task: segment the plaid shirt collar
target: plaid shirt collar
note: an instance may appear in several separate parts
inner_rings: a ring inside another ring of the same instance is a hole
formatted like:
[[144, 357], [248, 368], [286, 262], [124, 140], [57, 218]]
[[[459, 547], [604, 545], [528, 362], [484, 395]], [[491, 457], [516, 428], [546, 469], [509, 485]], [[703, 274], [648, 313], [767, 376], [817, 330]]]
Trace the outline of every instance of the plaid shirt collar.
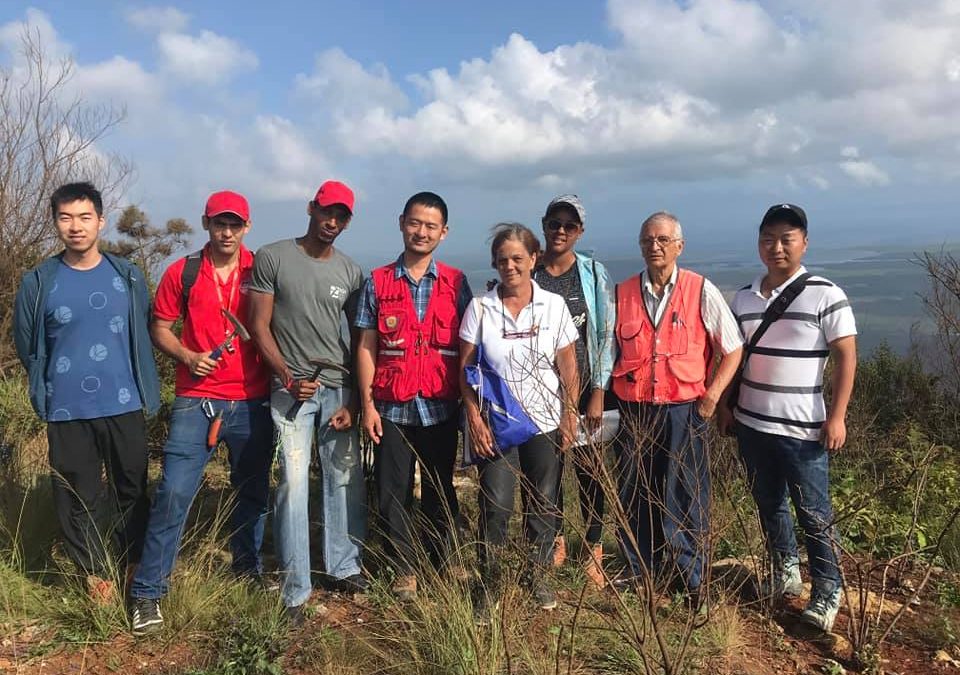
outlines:
[[[400, 278], [405, 276], [407, 280], [414, 284], [418, 283], [411, 276], [403, 261], [403, 254], [401, 253], [396, 261], [395, 278]], [[431, 258], [431, 259], [424, 276], [429, 276], [435, 279], [438, 277], [437, 265], [435, 259]]]

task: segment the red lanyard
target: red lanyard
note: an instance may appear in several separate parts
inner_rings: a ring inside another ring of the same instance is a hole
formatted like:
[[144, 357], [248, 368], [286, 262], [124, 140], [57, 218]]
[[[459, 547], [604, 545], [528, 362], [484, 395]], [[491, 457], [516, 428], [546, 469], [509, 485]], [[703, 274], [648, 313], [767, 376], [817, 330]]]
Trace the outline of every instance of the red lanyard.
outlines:
[[215, 268], [213, 268], [214, 283], [221, 311], [221, 316], [224, 323], [224, 334], [228, 335], [232, 333], [234, 328], [233, 324], [226, 318], [225, 313], [227, 311], [233, 312], [232, 307], [233, 307], [234, 297], [239, 287], [240, 267], [239, 258], [236, 266], [229, 277], [230, 283], [230, 293], [225, 305], [222, 292], [220, 286], [220, 278]]

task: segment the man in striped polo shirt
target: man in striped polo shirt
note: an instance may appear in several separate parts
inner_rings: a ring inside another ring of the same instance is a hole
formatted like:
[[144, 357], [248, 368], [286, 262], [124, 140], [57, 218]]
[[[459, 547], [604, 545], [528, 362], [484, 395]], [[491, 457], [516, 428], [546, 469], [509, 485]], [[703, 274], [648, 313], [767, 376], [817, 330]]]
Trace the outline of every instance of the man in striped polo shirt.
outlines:
[[[793, 520], [786, 499], [789, 493], [805, 536], [812, 586], [810, 599], [801, 619], [827, 632], [831, 629], [840, 605], [841, 580], [836, 553], [832, 544], [832, 509], [829, 495], [828, 452], [840, 450], [846, 439], [845, 417], [854, 382], [856, 363], [856, 321], [844, 291], [825, 278], [813, 274], [780, 318], [771, 325], [754, 346], [745, 348], [745, 364], [737, 401], [730, 401], [720, 415], [721, 431], [733, 425], [774, 564], [767, 592], [776, 595], [800, 595], [802, 589]], [[796, 279], [807, 272], [801, 263], [808, 246], [806, 213], [793, 204], [777, 204], [768, 209], [760, 225], [759, 254], [768, 271], [736, 294], [731, 305], [748, 345], [768, 306]], [[824, 404], [822, 382], [825, 365], [829, 357], [834, 359], [831, 406]]]

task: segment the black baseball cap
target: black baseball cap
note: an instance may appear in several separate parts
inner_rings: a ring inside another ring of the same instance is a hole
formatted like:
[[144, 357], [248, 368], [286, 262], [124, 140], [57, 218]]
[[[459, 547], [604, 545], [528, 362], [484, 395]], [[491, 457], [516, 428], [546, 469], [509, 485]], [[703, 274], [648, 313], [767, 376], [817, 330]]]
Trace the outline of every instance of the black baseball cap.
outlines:
[[806, 231], [807, 229], [807, 218], [803, 209], [797, 205], [786, 203], [782, 203], [773, 205], [768, 209], [763, 218], [760, 225], [760, 229], [767, 225], [783, 222], [791, 224]]

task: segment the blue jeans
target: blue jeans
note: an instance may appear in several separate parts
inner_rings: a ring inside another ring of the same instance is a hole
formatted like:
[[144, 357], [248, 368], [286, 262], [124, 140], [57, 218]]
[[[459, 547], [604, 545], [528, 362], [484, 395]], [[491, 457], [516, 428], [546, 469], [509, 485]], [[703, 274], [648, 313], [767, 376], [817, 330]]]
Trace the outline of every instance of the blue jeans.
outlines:
[[150, 512], [141, 561], [131, 587], [131, 597], [159, 599], [168, 592], [169, 580], [179, 547], [190, 506], [200, 486], [205, 466], [213, 455], [207, 445], [209, 420], [202, 408], [202, 402], [209, 400], [215, 411], [222, 411], [223, 420], [219, 436], [229, 447], [230, 476], [237, 495], [231, 515], [231, 546], [234, 573], [241, 575], [259, 575], [262, 570], [260, 552], [269, 500], [269, 472], [273, 459], [272, 426], [267, 398], [236, 401], [219, 400], [194, 397], [177, 397], [173, 404], [168, 438], [164, 448], [163, 472]]
[[816, 587], [828, 592], [839, 586], [841, 582], [836, 554], [832, 544], [834, 534], [832, 524], [833, 517], [829, 491], [829, 466], [828, 453], [818, 441], [809, 441], [761, 432], [738, 423], [736, 429], [740, 453], [746, 468], [747, 476], [771, 554], [796, 557], [798, 551], [793, 518], [789, 506], [788, 497], [792, 500], [801, 526], [804, 531], [811, 577]]
[[346, 431], [335, 431], [328, 424], [330, 417], [349, 400], [350, 392], [345, 388], [329, 388], [321, 386], [313, 397], [304, 402], [293, 422], [284, 417], [295, 401], [285, 389], [276, 389], [271, 396], [271, 412], [278, 436], [278, 460], [280, 472], [275, 501], [274, 531], [282, 581], [281, 594], [285, 607], [297, 606], [307, 601], [312, 590], [309, 536], [309, 473], [313, 443], [315, 439], [322, 471], [323, 553], [326, 574], [339, 580], [361, 572], [361, 548], [366, 536], [366, 518], [367, 508], [360, 457], [359, 439], [356, 426]]
[[684, 587], [691, 591], [699, 588], [704, 575], [709, 552], [710, 477], [708, 448], [705, 441], [706, 423], [696, 410], [697, 402], [658, 405], [621, 402], [621, 425], [616, 444], [619, 498], [628, 526], [619, 528], [619, 539], [630, 573], [636, 576], [650, 574], [662, 580], [673, 580], [676, 569]]

